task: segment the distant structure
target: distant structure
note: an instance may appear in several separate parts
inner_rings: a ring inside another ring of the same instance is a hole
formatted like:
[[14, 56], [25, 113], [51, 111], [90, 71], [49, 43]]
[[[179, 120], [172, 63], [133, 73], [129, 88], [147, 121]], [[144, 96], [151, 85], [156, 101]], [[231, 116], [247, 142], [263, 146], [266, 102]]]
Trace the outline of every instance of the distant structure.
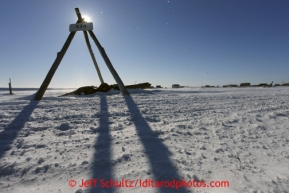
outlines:
[[273, 81], [269, 84], [271, 85], [267, 85], [263, 87], [272, 87], [273, 85]]
[[156, 85], [156, 88], [162, 88], [161, 85]]
[[272, 87], [273, 85], [272, 86], [273, 82], [273, 80], [269, 86], [267, 83], [261, 83], [257, 85], [253, 85], [250, 87]]
[[241, 82], [240, 87], [250, 87], [252, 85], [249, 83], [242, 83]]
[[[241, 88], [242, 87], [273, 87], [273, 81], [269, 84], [265, 83], [261, 83], [257, 85], [252, 85], [249, 83], [241, 83], [239, 87]], [[223, 88], [237, 87], [239, 86], [235, 84], [232, 84], [228, 85], [223, 85]], [[275, 84], [274, 87], [281, 86], [289, 86], [289, 83], [285, 83], [281, 84]], [[207, 87], [211, 87], [208, 85], [204, 86]], [[204, 88], [203, 86], [202, 88]]]
[[53, 64], [48, 73], [41, 86], [37, 92], [34, 98], [34, 100], [41, 100], [56, 71], [70, 44], [73, 38], [77, 31], [83, 31], [86, 43], [97, 72], [100, 79], [101, 84], [105, 84], [102, 78], [100, 71], [98, 67], [89, 41], [87, 32], [88, 32], [98, 48], [99, 51], [104, 60], [112, 75], [117, 83], [120, 90], [122, 94], [126, 95], [130, 95], [119, 76], [114, 68], [111, 63], [104, 49], [99, 42], [94, 34], [92, 30], [93, 28], [93, 24], [85, 21], [82, 17], [80, 12], [78, 8], [75, 8], [75, 11], [78, 18], [76, 24], [71, 24], [69, 27], [70, 33], [60, 52], [57, 53], [57, 56]]
[[215, 88], [215, 86], [207, 85], [205, 85], [205, 88]]
[[180, 85], [178, 84], [174, 84], [173, 83], [172, 88], [180, 88]]
[[[139, 83], [134, 85], [130, 85], [124, 86], [128, 89], [137, 89], [139, 88], [143, 89], [147, 89], [151, 88], [151, 84], [147, 82], [143, 83]], [[118, 85], [114, 84], [113, 86], [112, 84], [112, 88], [116, 89], [114, 90], [119, 90], [119, 89]]]
[[234, 87], [238, 87], [238, 85], [232, 84], [228, 85], [223, 85], [223, 88], [229, 88]]
[[258, 84], [258, 86], [263, 87], [264, 86], [268, 86], [268, 84], [266, 83], [262, 83]]

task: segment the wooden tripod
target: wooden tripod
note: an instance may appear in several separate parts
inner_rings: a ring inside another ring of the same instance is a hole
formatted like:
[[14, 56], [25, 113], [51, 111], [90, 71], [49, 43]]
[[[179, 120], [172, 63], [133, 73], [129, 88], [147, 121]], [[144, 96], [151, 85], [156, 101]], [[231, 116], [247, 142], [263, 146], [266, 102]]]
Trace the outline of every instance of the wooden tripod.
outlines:
[[[76, 33], [76, 31], [72, 31], [69, 35], [60, 52], [57, 53], [57, 56], [53, 64], [48, 73], [41, 86], [37, 92], [34, 98], [34, 100], [40, 100], [44, 97], [43, 96], [53, 77], [53, 76], [57, 69], [69, 46], [73, 38]], [[112, 65], [104, 49], [99, 42], [91, 29], [88, 32], [95, 43], [106, 64], [118, 85], [119, 88], [122, 94], [126, 95], [130, 95], [119, 76]], [[101, 83], [105, 83], [104, 82], [99, 69], [95, 58], [88, 38], [87, 31], [83, 30], [85, 31], [83, 31], [87, 46], [93, 61], [95, 67], [99, 77]], [[75, 8], [75, 9], [78, 19], [77, 23], [81, 23], [85, 21], [84, 20], [81, 16], [81, 14], [78, 8]]]

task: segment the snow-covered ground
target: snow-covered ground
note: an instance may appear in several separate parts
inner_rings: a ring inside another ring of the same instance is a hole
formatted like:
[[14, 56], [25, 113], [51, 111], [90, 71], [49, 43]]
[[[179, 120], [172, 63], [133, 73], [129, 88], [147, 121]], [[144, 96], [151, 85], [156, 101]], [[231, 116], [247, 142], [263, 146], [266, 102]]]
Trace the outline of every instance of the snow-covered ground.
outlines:
[[[117, 92], [87, 96], [56, 97], [72, 90], [48, 90], [41, 101], [32, 101], [35, 90], [22, 90], [14, 91], [14, 95], [10, 96], [7, 91], [0, 90], [0, 192], [17, 192], [24, 193], [39, 192], [43, 193], [54, 192], [117, 192], [249, 192], [253, 193], [278, 192], [289, 192], [289, 87], [278, 87], [276, 88], [212, 88], [208, 89], [196, 88], [136, 90], [130, 90], [132, 97], [125, 97]], [[115, 188], [105, 188], [114, 180], [123, 187]], [[157, 185], [148, 180], [158, 181], [162, 188], [150, 187]], [[83, 180], [88, 180], [85, 187], [80, 187]], [[213, 188], [208, 186], [218, 186], [222, 183], [226, 187]], [[204, 180], [208, 187], [194, 187], [202, 185]], [[191, 187], [178, 187], [186, 184]]]

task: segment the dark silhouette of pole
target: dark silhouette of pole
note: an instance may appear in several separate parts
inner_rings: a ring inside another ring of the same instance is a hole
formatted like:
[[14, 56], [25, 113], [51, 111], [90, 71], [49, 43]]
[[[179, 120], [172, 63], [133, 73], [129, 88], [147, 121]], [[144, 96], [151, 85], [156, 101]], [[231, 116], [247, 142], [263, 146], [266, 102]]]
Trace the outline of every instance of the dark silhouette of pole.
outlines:
[[9, 84], [8, 82], [10, 93], [10, 95], [14, 94], [12, 92], [12, 87], [11, 78], [9, 78]]

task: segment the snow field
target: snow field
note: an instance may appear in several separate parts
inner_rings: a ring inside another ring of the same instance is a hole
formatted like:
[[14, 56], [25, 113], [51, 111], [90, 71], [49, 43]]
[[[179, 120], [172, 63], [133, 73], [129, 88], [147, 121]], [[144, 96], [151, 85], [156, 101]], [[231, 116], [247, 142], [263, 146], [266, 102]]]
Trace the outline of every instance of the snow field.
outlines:
[[[208, 89], [192, 88], [174, 89], [130, 90], [132, 97], [125, 97], [114, 91], [104, 94], [97, 94], [89, 96], [56, 97], [67, 92], [63, 90], [48, 90], [43, 101], [32, 101], [35, 91], [17, 91], [12, 97], [1, 90], [0, 95], [0, 186], [3, 192], [135, 192], [176, 192], [176, 189], [134, 188], [82, 188], [78, 186], [83, 179], [100, 178], [117, 180], [126, 179], [135, 180], [140, 179], [171, 180], [175, 179], [196, 180], [205, 180], [207, 184], [211, 181], [230, 181], [230, 187], [216, 188], [180, 188], [177, 192], [289, 192], [289, 89], [285, 87], [275, 88], [220, 88]], [[67, 184], [72, 179], [76, 180], [77, 185], [74, 189]]]

